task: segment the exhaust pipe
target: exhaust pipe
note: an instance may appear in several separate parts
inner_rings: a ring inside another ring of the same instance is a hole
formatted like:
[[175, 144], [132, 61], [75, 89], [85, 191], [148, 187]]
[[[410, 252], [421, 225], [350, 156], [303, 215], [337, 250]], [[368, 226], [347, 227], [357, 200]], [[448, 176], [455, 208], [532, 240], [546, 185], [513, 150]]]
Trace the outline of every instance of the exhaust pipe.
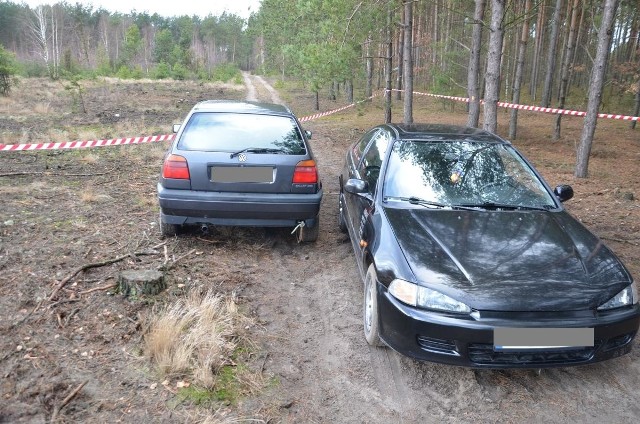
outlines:
[[202, 224], [200, 229], [203, 235], [207, 235], [209, 232], [209, 226], [206, 224]]

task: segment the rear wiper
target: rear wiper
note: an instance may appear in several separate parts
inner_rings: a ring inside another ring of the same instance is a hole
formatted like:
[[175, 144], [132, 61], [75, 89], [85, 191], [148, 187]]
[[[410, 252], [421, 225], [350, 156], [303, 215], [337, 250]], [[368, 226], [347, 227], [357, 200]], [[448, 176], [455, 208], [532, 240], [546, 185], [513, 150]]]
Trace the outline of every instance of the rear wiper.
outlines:
[[553, 207], [549, 205], [545, 205], [541, 207], [529, 206], [517, 205], [496, 203], [494, 202], [482, 202], [484, 203], [472, 204], [464, 204], [459, 206], [475, 208], [480, 208], [490, 210], [495, 210], [499, 209], [506, 210], [535, 210], [546, 211], [552, 209]]
[[275, 148], [267, 148], [253, 147], [249, 147], [247, 148], [246, 148], [230, 154], [230, 159], [235, 158], [233, 157], [237, 156], [242, 153], [281, 153], [285, 151], [283, 149]]
[[452, 205], [429, 201], [418, 197], [413, 196], [409, 197], [401, 197], [389, 196], [384, 198], [385, 201], [390, 200], [395, 200], [408, 202], [412, 204], [419, 205], [427, 207], [436, 208], [446, 208], [455, 209], [472, 210], [475, 208], [462, 205]]

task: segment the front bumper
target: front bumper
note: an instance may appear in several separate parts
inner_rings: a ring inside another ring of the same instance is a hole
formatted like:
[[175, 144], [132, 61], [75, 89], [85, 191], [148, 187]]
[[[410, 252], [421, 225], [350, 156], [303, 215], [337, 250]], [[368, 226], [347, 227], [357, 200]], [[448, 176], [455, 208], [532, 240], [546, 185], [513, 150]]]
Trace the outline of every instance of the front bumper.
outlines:
[[313, 194], [286, 194], [234, 193], [167, 189], [158, 183], [158, 196], [163, 222], [179, 225], [190, 224], [204, 224], [238, 226], [282, 227], [295, 226], [298, 222], [303, 221], [310, 227], [315, 226], [323, 194], [322, 189]]
[[[415, 359], [476, 368], [538, 368], [571, 366], [593, 363], [621, 356], [630, 352], [633, 340], [640, 324], [640, 308], [637, 304], [628, 310], [596, 314], [588, 312], [552, 313], [514, 313], [504, 312], [480, 313], [478, 317], [448, 315], [421, 310], [404, 305], [391, 296], [382, 284], [378, 284], [378, 300], [381, 337], [386, 344], [400, 353]], [[499, 328], [594, 328], [594, 346], [574, 348], [545, 348], [501, 351], [494, 349], [494, 329]]]

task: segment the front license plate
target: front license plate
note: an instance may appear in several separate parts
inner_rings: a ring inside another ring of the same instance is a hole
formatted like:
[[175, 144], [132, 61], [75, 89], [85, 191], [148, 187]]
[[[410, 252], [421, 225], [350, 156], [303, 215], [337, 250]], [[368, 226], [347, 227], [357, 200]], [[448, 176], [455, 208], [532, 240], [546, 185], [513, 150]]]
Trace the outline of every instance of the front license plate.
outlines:
[[550, 349], [590, 347], [594, 345], [594, 328], [496, 328], [494, 331], [494, 350], [499, 351], [509, 350]]
[[248, 166], [246, 167], [211, 167], [211, 181], [219, 183], [273, 183], [273, 167], [260, 167]]

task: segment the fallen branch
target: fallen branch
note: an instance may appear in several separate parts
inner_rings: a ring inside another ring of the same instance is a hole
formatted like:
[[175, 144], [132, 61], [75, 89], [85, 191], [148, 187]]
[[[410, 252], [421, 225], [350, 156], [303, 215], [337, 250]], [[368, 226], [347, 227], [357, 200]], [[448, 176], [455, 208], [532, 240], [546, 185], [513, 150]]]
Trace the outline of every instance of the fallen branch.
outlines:
[[115, 283], [113, 283], [108, 285], [99, 287], [94, 287], [94, 288], [79, 292], [80, 295], [83, 295], [91, 293], [96, 291], [105, 290], [115, 287], [119, 284]]
[[196, 252], [196, 249], [191, 250], [185, 254], [175, 259], [172, 263], [167, 266], [164, 264], [159, 268], [165, 270], [163, 271], [168, 271], [179, 261], [191, 255]]
[[626, 243], [630, 244], [634, 246], [638, 246], [639, 244], [629, 240], [616, 238], [608, 237], [601, 237], [603, 236], [599, 237], [604, 240], [613, 241], [615, 242]]
[[101, 176], [106, 175], [111, 173], [117, 169], [117, 166], [107, 171], [96, 173], [56, 173], [44, 171], [24, 171], [18, 172], [4, 173], [0, 174], [0, 177], [20, 176], [25, 175], [45, 175], [49, 176], [72, 177], [82, 177]]
[[163, 268], [168, 263], [170, 259], [169, 259], [167, 246], [165, 244], [164, 249], [164, 253], [165, 261], [164, 259]]
[[217, 244], [224, 243], [224, 241], [216, 240], [209, 240], [199, 237], [195, 237], [199, 240], [208, 243], [213, 244]]
[[89, 269], [109, 265], [123, 260], [129, 258], [133, 255], [135, 256], [150, 255], [154, 255], [159, 253], [154, 250], [157, 248], [164, 245], [164, 242], [151, 248], [151, 250], [144, 251], [132, 253], [128, 253], [114, 258], [103, 261], [86, 264], [78, 268], [60, 282], [53, 291], [48, 300], [51, 301], [64, 286], [73, 278], [78, 274]]
[[50, 422], [52, 424], [56, 421], [60, 412], [78, 393], [88, 382], [88, 379], [78, 386], [64, 399], [60, 405], [55, 407], [52, 414]]
[[0, 177], [23, 176], [21, 175], [42, 175], [45, 173], [43, 172], [34, 171], [30, 172], [24, 171], [23, 172], [19, 172], [3, 173], [0, 174]]

